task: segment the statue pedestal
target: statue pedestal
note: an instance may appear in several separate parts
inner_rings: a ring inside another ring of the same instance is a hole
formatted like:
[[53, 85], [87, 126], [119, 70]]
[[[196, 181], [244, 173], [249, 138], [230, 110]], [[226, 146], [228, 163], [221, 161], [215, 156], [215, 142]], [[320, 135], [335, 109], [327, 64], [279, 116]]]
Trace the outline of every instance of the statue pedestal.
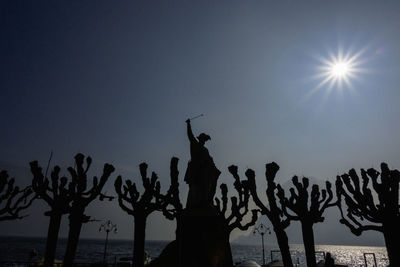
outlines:
[[193, 134], [189, 118], [187, 121], [187, 130], [190, 146], [191, 160], [189, 161], [184, 180], [189, 186], [189, 190], [186, 207], [178, 216], [177, 221], [177, 235], [176, 240], [169, 244], [163, 251], [160, 256], [151, 263], [149, 267], [232, 267], [232, 256], [229, 241], [229, 235], [228, 226], [223, 216], [218, 214], [218, 212], [213, 205], [217, 182], [220, 172], [215, 165], [213, 160], [204, 144], [210, 137], [203, 133], [196, 138]]
[[198, 267], [202, 266], [217, 267], [232, 267], [232, 256], [229, 241], [229, 233], [227, 232], [224, 218], [218, 216], [216, 212], [212, 207], [208, 209], [199, 209], [192, 211], [185, 210], [182, 215], [182, 226], [180, 238], [181, 242], [181, 252], [182, 266], [189, 266]]
[[182, 213], [181, 218], [181, 226], [178, 230], [177, 240], [173, 241], [166, 247], [158, 258], [152, 262], [151, 267], [233, 267], [232, 256], [229, 241], [229, 234], [223, 217], [219, 216], [213, 208], [198, 208], [194, 210], [189, 210], [185, 209]]

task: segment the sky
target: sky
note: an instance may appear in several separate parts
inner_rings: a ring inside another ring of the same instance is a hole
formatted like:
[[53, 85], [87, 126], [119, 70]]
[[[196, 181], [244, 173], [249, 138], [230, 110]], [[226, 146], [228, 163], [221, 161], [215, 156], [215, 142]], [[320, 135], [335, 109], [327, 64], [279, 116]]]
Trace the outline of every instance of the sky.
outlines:
[[[185, 119], [201, 114], [205, 115], [191, 122], [196, 135], [204, 131], [212, 137], [207, 146], [222, 174], [219, 181], [232, 185], [233, 181], [226, 168], [235, 163], [243, 176], [247, 167], [256, 171], [260, 195], [265, 190], [264, 165], [275, 160], [280, 166], [277, 181], [284, 184], [294, 175], [311, 177], [317, 181], [331, 180], [352, 168], [377, 168], [383, 160], [392, 168], [400, 167], [399, 119], [400, 48], [400, 3], [393, 1], [100, 1], [0, 1], [0, 115], [2, 126], [0, 133], [0, 169], [7, 169], [21, 186], [30, 184], [29, 162], [36, 159], [45, 167], [53, 150], [51, 166], [60, 165], [64, 170], [73, 163], [74, 154], [81, 152], [94, 158], [91, 175], [99, 175], [104, 162], [113, 164], [116, 170], [104, 190], [113, 194], [113, 181], [119, 174], [140, 184], [139, 163], [148, 162], [150, 171], [158, 173], [163, 191], [168, 187], [170, 157], [179, 157], [181, 199], [185, 201], [188, 189], [182, 178], [190, 158], [185, 126]], [[316, 240], [321, 243], [384, 245], [382, 237], [372, 232], [357, 238], [341, 225], [332, 210], [326, 223], [316, 226]], [[42, 215], [47, 206], [37, 201], [28, 212], [30, 216], [21, 221], [2, 223], [0, 235], [46, 236], [48, 218]], [[331, 56], [336, 57], [340, 51], [351, 56], [356, 55], [354, 77], [349, 78], [350, 85], [322, 84], [321, 68]], [[124, 213], [115, 202], [107, 203], [96, 202], [89, 206], [87, 214], [99, 220], [110, 219], [118, 225], [119, 233], [113, 237], [131, 239], [133, 235], [133, 219]], [[174, 238], [175, 225], [158, 214], [151, 214], [147, 227], [147, 239], [162, 240]], [[83, 226], [82, 238], [103, 238], [98, 232], [99, 221]], [[297, 223], [288, 229], [290, 242], [302, 243]], [[67, 223], [64, 217], [61, 236], [67, 235]], [[244, 234], [235, 232], [236, 237]]]

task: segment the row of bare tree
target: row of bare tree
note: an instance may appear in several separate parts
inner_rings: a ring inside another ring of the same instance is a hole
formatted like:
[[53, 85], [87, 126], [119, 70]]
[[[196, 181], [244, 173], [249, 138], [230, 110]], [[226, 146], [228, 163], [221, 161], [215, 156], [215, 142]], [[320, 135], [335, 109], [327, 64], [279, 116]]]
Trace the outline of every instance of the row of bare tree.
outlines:
[[[340, 222], [348, 227], [352, 233], [358, 236], [364, 231], [373, 230], [383, 233], [388, 255], [390, 266], [400, 266], [400, 258], [396, 250], [400, 244], [400, 215], [399, 194], [400, 172], [396, 170], [390, 170], [386, 163], [381, 163], [381, 172], [371, 168], [367, 170], [361, 169], [361, 178], [354, 169], [336, 178], [336, 199], [334, 199], [331, 182], [326, 181], [325, 189], [320, 190], [319, 185], [313, 184], [310, 190], [309, 178], [303, 177], [301, 183], [296, 175], [291, 179], [294, 187], [290, 188], [288, 197], [281, 185], [274, 182], [279, 166], [273, 162], [266, 165], [266, 170], [265, 174], [267, 183], [266, 192], [266, 204], [261, 201], [256, 190], [255, 172], [249, 168], [245, 173], [247, 179], [241, 182], [248, 189], [259, 212], [270, 220], [274, 230], [285, 266], [292, 267], [293, 265], [289, 250], [288, 239], [285, 229], [289, 226], [291, 221], [299, 221], [301, 225], [306, 256], [307, 266], [312, 267], [316, 266], [313, 224], [325, 221], [323, 215], [325, 210], [330, 207], [338, 207], [341, 215]], [[236, 184], [239, 180], [236, 165], [228, 168], [235, 178]], [[371, 181], [373, 186], [368, 186]], [[233, 197], [231, 203], [235, 203]], [[341, 202], [346, 203], [344, 207]]]
[[[359, 175], [354, 169], [336, 178], [336, 196], [333, 195], [331, 183], [327, 181], [324, 189], [320, 190], [318, 185], [309, 186], [309, 179], [304, 177], [300, 182], [297, 176], [292, 178], [293, 185], [288, 194], [280, 185], [275, 183], [275, 178], [280, 166], [273, 162], [266, 165], [266, 187], [265, 202], [261, 199], [257, 191], [255, 171], [248, 169], [245, 173], [246, 179], [241, 180], [238, 171], [238, 167], [233, 165], [228, 168], [234, 179], [235, 196], [229, 197], [232, 203], [228, 204], [228, 186], [221, 183], [221, 198], [215, 198], [215, 207], [225, 219], [228, 234], [235, 228], [246, 230], [255, 224], [259, 214], [265, 215], [270, 221], [274, 229], [285, 267], [293, 267], [289, 249], [288, 237], [285, 231], [292, 221], [300, 221], [302, 229], [308, 267], [316, 267], [313, 225], [324, 221], [323, 212], [330, 207], [338, 207], [341, 215], [340, 222], [348, 227], [356, 236], [367, 230], [375, 230], [383, 233], [391, 266], [400, 266], [399, 255], [396, 250], [400, 245], [400, 233], [399, 194], [400, 172], [396, 170], [390, 170], [387, 164], [382, 163], [380, 172], [372, 168], [367, 170], [362, 169]], [[40, 199], [48, 204], [49, 208], [45, 215], [50, 217], [45, 256], [45, 266], [49, 267], [53, 265], [62, 215], [69, 215], [69, 228], [68, 241], [63, 264], [68, 267], [73, 264], [81, 230], [82, 224], [90, 221], [90, 217], [85, 214], [86, 207], [94, 200], [114, 199], [102, 193], [102, 189], [114, 170], [113, 165], [105, 164], [100, 178], [89, 179], [87, 174], [92, 161], [90, 157], [85, 158], [83, 154], [76, 154], [75, 159], [75, 167], [68, 168], [69, 178], [60, 175], [60, 167], [54, 166], [49, 179], [35, 160], [30, 165], [33, 176], [32, 185], [22, 190], [14, 185], [14, 179], [10, 179], [6, 171], [0, 172], [0, 221], [23, 218], [20, 212], [29, 207], [35, 199]], [[177, 236], [180, 228], [180, 218], [183, 208], [179, 195], [179, 182], [178, 159], [174, 157], [171, 161], [170, 170], [170, 186], [166, 193], [162, 194], [157, 176], [154, 172], [148, 178], [146, 162], [139, 165], [144, 191], [140, 194], [135, 183], [128, 179], [124, 183], [121, 176], [117, 177], [114, 184], [119, 205], [122, 209], [134, 218], [134, 258], [133, 266], [143, 267], [146, 219], [154, 211], [161, 211], [166, 218], [177, 222]], [[257, 209], [249, 210], [250, 198], [254, 201]], [[251, 211], [251, 219], [246, 223], [244, 218]], [[92, 185], [88, 187], [90, 180]]]

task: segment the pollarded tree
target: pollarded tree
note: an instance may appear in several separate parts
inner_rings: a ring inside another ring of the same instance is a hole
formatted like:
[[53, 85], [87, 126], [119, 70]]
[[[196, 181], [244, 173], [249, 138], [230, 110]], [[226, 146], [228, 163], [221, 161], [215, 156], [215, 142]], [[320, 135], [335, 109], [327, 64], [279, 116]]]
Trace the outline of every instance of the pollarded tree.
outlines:
[[178, 164], [179, 158], [173, 157], [170, 163], [170, 187], [165, 195], [159, 195], [159, 199], [161, 199], [162, 203], [162, 210], [163, 214], [168, 220], [172, 220], [176, 219], [177, 223], [176, 240], [179, 240], [178, 236], [181, 228], [181, 215], [183, 208], [183, 206], [180, 200], [179, 193], [179, 184], [178, 179], [179, 173], [178, 168]]
[[19, 187], [14, 185], [16, 179], [12, 178], [10, 180], [7, 171], [0, 171], [0, 221], [13, 220], [17, 219], [21, 219], [27, 216], [18, 214], [23, 210], [28, 208], [32, 203], [36, 197], [32, 194], [33, 192], [30, 186], [22, 190], [19, 189]]
[[70, 212], [70, 206], [72, 199], [71, 191], [72, 187], [71, 183], [68, 183], [68, 179], [64, 176], [60, 177], [60, 167], [56, 165], [51, 173], [51, 181], [43, 174], [42, 169], [36, 160], [30, 163], [31, 172], [33, 173], [32, 188], [40, 199], [46, 202], [50, 209], [51, 210], [45, 212], [45, 216], [49, 216], [50, 218], [46, 243], [44, 266], [47, 267], [52, 267], [54, 263], [58, 237], [62, 216]]
[[326, 183], [326, 189], [319, 190], [319, 186], [315, 184], [312, 187], [310, 195], [308, 191], [309, 183], [309, 178], [304, 177], [301, 184], [298, 180], [298, 176], [293, 176], [292, 181], [296, 189], [290, 187], [290, 197], [286, 198], [284, 191], [280, 185], [277, 186], [279, 199], [286, 217], [291, 220], [296, 220], [300, 221], [302, 227], [303, 241], [305, 249], [307, 264], [308, 267], [316, 267], [315, 250], [315, 246], [313, 228], [313, 224], [324, 221], [323, 212], [329, 207], [335, 206], [337, 204], [333, 201], [333, 194], [331, 188], [331, 184], [328, 180]]
[[157, 210], [162, 210], [163, 205], [161, 199], [159, 198], [160, 194], [160, 186], [157, 175], [153, 172], [150, 179], [147, 176], [147, 163], [143, 163], [139, 165], [144, 191], [142, 195], [137, 191], [136, 184], [128, 180], [125, 181], [125, 185], [123, 185], [121, 176], [118, 176], [115, 182], [115, 189], [118, 195], [118, 201], [121, 208], [130, 215], [134, 217], [134, 239], [133, 262], [133, 266], [138, 267], [144, 267], [144, 256], [145, 234], [147, 217], [153, 212]]
[[285, 216], [283, 212], [282, 207], [278, 206], [278, 202], [276, 198], [277, 190], [277, 186], [274, 181], [276, 174], [279, 170], [279, 166], [274, 162], [266, 164], [266, 170], [265, 174], [267, 182], [266, 196], [268, 204], [264, 204], [260, 199], [257, 192], [256, 188], [255, 175], [254, 171], [250, 169], [246, 171], [246, 174], [249, 185], [249, 189], [253, 199], [255, 203], [258, 207], [263, 215], [267, 216], [271, 223], [273, 227], [278, 243], [282, 257], [283, 263], [285, 267], [293, 267], [293, 265], [289, 248], [288, 239], [285, 229], [290, 225], [290, 220]]
[[179, 187], [178, 176], [179, 178], [178, 163], [179, 159], [173, 156], [170, 163], [170, 185], [168, 190], [166, 194], [161, 194], [157, 196], [161, 201], [161, 209], [164, 216], [169, 220], [176, 220], [176, 230], [175, 232], [176, 236], [175, 240], [168, 244], [159, 256], [158, 258], [152, 261], [150, 266], [162, 266], [168, 264], [172, 264], [176, 263], [180, 266], [182, 266], [181, 260], [182, 258], [181, 254], [182, 252], [182, 226], [183, 206], [180, 200], [179, 193]]
[[250, 193], [249, 184], [247, 180], [241, 181], [238, 172], [238, 167], [232, 164], [228, 169], [234, 178], [235, 179], [234, 186], [239, 197], [233, 195], [231, 198], [231, 214], [229, 215], [227, 214], [228, 194], [227, 184], [220, 184], [221, 196], [221, 200], [215, 197], [216, 206], [219, 212], [225, 219], [227, 226], [228, 237], [231, 232], [236, 228], [245, 231], [256, 223], [258, 216], [257, 217], [258, 210], [255, 209], [251, 210], [252, 216], [250, 221], [243, 225], [242, 222], [243, 218], [248, 214], [249, 210], [249, 205]]
[[[372, 230], [382, 232], [385, 240], [390, 266], [400, 266], [400, 257], [398, 251], [400, 244], [400, 215], [399, 194], [400, 172], [397, 170], [389, 170], [387, 163], [381, 163], [381, 173], [372, 168], [367, 170], [361, 169], [362, 186], [360, 182], [360, 178], [353, 168], [347, 173], [337, 177], [336, 184], [337, 195], [339, 199], [338, 203], [342, 218], [340, 222], [350, 228], [351, 232], [358, 236], [364, 231]], [[347, 207], [347, 211], [345, 216], [341, 202], [342, 197]], [[373, 192], [369, 184], [370, 180], [372, 183]]]
[[[220, 185], [221, 195], [221, 199], [215, 198], [216, 206], [218, 213], [224, 220], [225, 227], [225, 232], [223, 236], [226, 238], [225, 242], [229, 244], [229, 237], [231, 232], [236, 228], [245, 231], [256, 223], [258, 216], [257, 217], [258, 210], [255, 209], [251, 210], [252, 216], [250, 221], [246, 223], [242, 223], [243, 219], [249, 212], [249, 204], [250, 194], [249, 190], [248, 181], [245, 180], [241, 181], [238, 173], [238, 169], [236, 165], [231, 165], [228, 169], [233, 176], [235, 181], [234, 183], [234, 187], [236, 190], [238, 196], [233, 196], [230, 198], [231, 202], [230, 215], [228, 209], [228, 190], [227, 185], [223, 183]], [[231, 250], [229, 245], [228, 247], [228, 252], [226, 252], [230, 254], [230, 260], [232, 261], [232, 255]], [[233, 265], [234, 262], [229, 262], [229, 266]]]
[[81, 230], [83, 223], [86, 223], [90, 221], [90, 216], [85, 215], [85, 209], [91, 202], [98, 198], [101, 200], [107, 199], [111, 200], [114, 198], [105, 195], [101, 192], [105, 184], [112, 173], [116, 169], [111, 165], [106, 163], [103, 168], [103, 172], [99, 180], [96, 176], [93, 178], [92, 187], [88, 189], [88, 177], [87, 173], [93, 160], [89, 157], [86, 158], [86, 167], [84, 167], [85, 156], [79, 152], [75, 157], [75, 168], [69, 167], [68, 170], [72, 178], [71, 181], [71, 187], [70, 192], [72, 200], [69, 215], [69, 229], [67, 246], [64, 261], [64, 266], [71, 267], [73, 264]]

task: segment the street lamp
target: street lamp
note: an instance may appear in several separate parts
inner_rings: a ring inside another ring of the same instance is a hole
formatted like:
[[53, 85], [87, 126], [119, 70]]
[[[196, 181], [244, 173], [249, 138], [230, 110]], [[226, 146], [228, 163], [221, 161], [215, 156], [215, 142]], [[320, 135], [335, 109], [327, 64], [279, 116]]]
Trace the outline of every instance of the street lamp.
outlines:
[[263, 263], [263, 267], [265, 266], [265, 261], [264, 244], [264, 234], [266, 233], [271, 234], [270, 228], [268, 227], [266, 227], [261, 223], [259, 226], [254, 228], [253, 233], [255, 236], [257, 233], [261, 235], [262, 239], [262, 253]]
[[108, 238], [109, 232], [114, 231], [112, 232], [117, 233], [117, 229], [116, 224], [114, 224], [109, 220], [100, 226], [99, 231], [100, 233], [102, 230], [106, 232], [105, 246], [104, 250], [103, 259], [104, 264], [106, 261], [106, 256], [107, 248]]

